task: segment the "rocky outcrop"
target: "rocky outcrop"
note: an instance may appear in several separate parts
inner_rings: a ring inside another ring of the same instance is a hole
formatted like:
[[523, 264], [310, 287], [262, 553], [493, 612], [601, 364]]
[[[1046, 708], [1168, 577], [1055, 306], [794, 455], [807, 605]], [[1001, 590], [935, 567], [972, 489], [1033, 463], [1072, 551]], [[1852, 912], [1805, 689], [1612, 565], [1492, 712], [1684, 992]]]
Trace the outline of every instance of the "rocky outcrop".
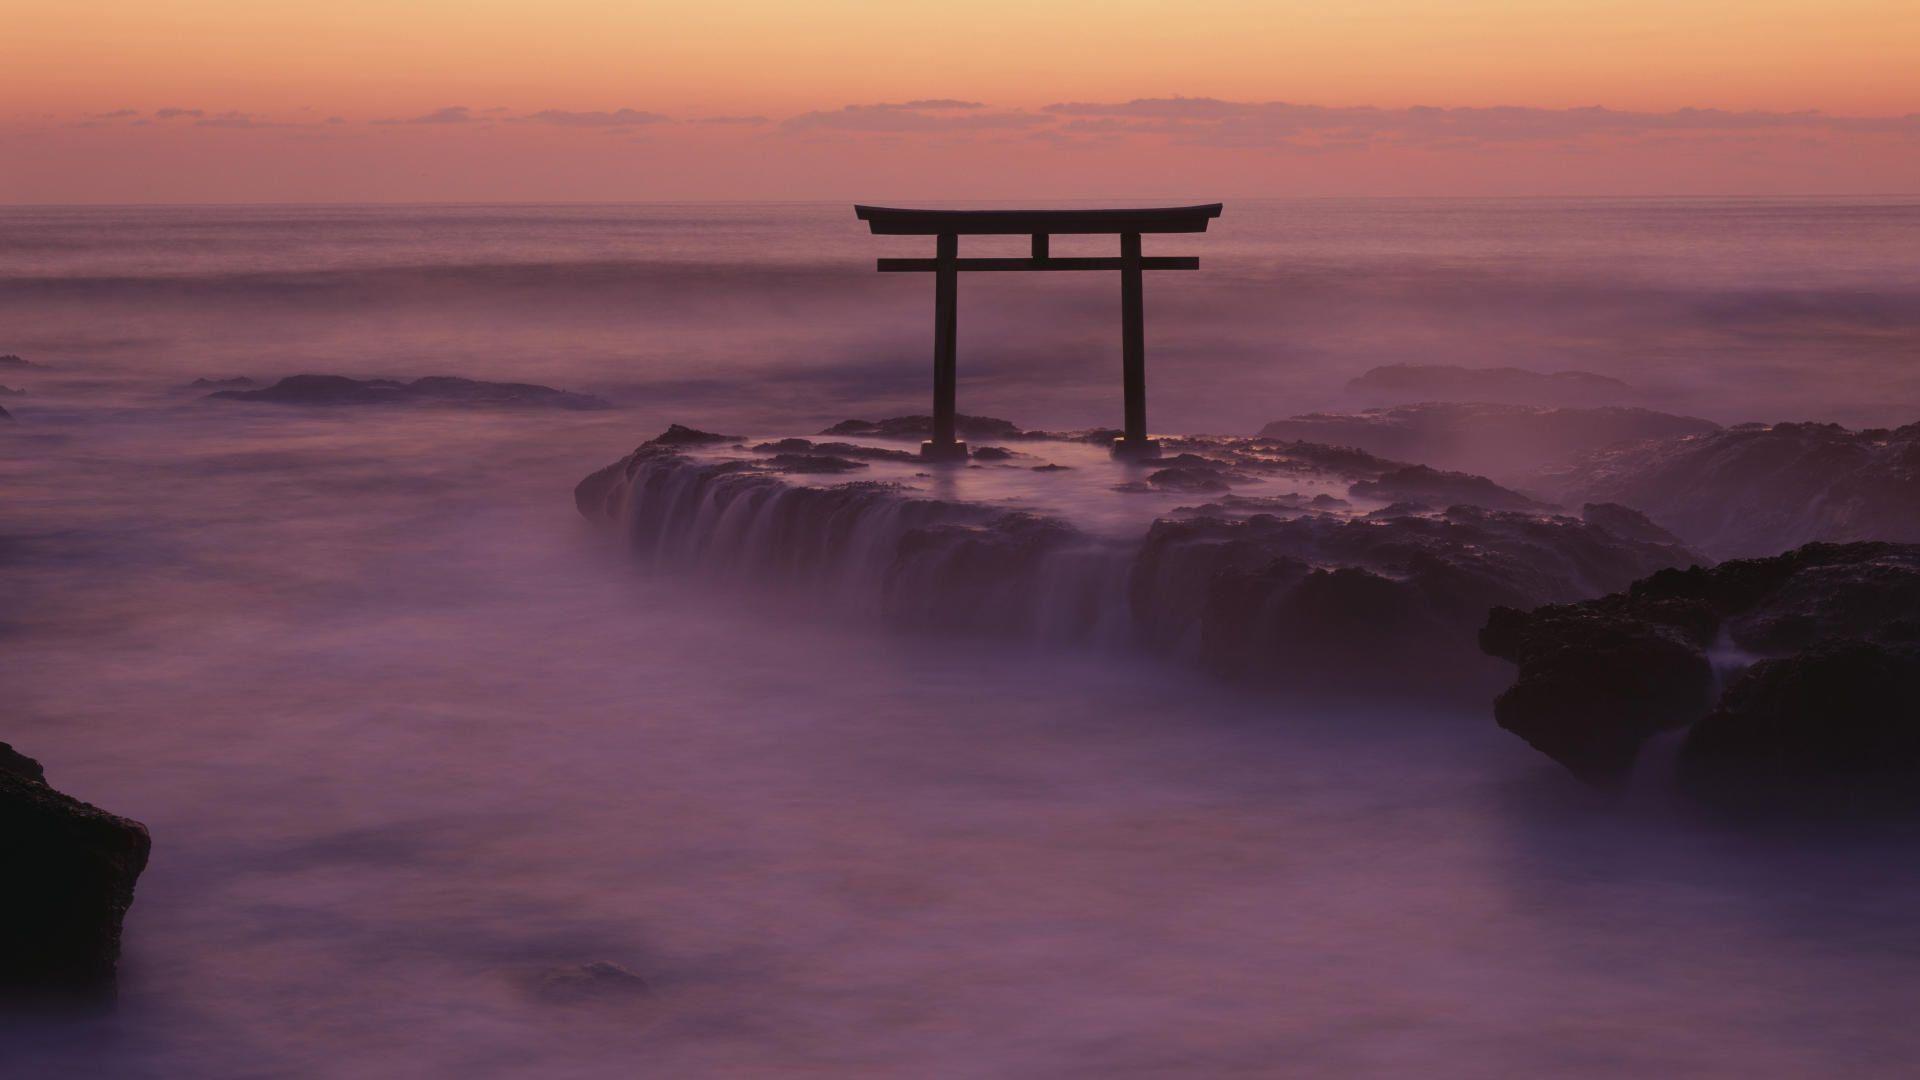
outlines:
[[1375, 479], [1357, 481], [1349, 489], [1349, 495], [1389, 502], [1409, 502], [1436, 505], [1466, 504], [1490, 509], [1535, 510], [1549, 509], [1547, 505], [1519, 493], [1504, 488], [1481, 476], [1438, 470], [1422, 465], [1410, 465], [1384, 473]]
[[[835, 424], [820, 434], [840, 436], [922, 440], [932, 438], [933, 420], [930, 415], [912, 415], [876, 421], [848, 420]], [[999, 439], [1017, 439], [1028, 437], [1028, 433], [1011, 422], [1002, 419], [958, 414], [956, 418], [956, 433], [960, 438], [970, 440]]]
[[29, 1000], [111, 997], [124, 917], [132, 902], [136, 880], [146, 865], [150, 849], [149, 833], [142, 824], [110, 814], [48, 786], [40, 764], [0, 742], [0, 882], [0, 995]]
[[1547, 373], [1512, 367], [1474, 368], [1455, 365], [1423, 365], [1401, 364], [1374, 368], [1347, 383], [1346, 390], [1353, 398], [1383, 405], [1425, 402], [1476, 402], [1550, 406], [1591, 406], [1622, 403], [1637, 396], [1632, 387], [1617, 379], [1579, 370]]
[[1622, 503], [1646, 512], [1653, 520], [1715, 557], [1744, 557], [1771, 554], [1813, 541], [1843, 542], [1861, 540], [1920, 541], [1920, 423], [1899, 428], [1852, 431], [1831, 423], [1746, 424], [1713, 433], [1662, 440], [1595, 452], [1542, 480], [1552, 491], [1569, 500]]
[[1154, 523], [1129, 576], [1132, 608], [1141, 637], [1156, 648], [1191, 651], [1210, 668], [1232, 677], [1418, 691], [1439, 688], [1482, 689], [1497, 675], [1473, 650], [1473, 632], [1498, 605], [1582, 598], [1615, 589], [1658, 568], [1688, 564], [1694, 556], [1680, 547], [1618, 536], [1598, 525], [1573, 518], [1457, 506], [1439, 515], [1351, 518], [1313, 514], [1284, 518], [1260, 513], [1242, 520], [1209, 516]]
[[1920, 644], [1920, 544], [1861, 543], [1844, 545], [1812, 544], [1780, 556], [1656, 573], [1623, 592], [1576, 604], [1493, 611], [1480, 637], [1484, 651], [1519, 664], [1518, 679], [1495, 703], [1496, 721], [1590, 782], [1611, 787], [1625, 782], [1646, 739], [1658, 731], [1689, 728], [1681, 753], [1682, 776], [1692, 790], [1718, 798], [1816, 795], [1843, 802], [1893, 786], [1920, 791], [1920, 711], [1916, 711], [1915, 647]]
[[334, 375], [300, 375], [283, 378], [271, 386], [257, 390], [220, 390], [206, 396], [213, 399], [314, 406], [424, 405], [477, 407], [552, 408], [575, 410], [607, 409], [613, 406], [604, 399], [534, 384], [489, 382], [448, 376], [422, 377], [409, 382], [385, 379], [357, 379]]
[[223, 378], [199, 377], [184, 385], [179, 389], [208, 391], [223, 390], [242, 390], [255, 386], [256, 381], [243, 375]]
[[1720, 428], [1709, 420], [1628, 407], [1564, 408], [1508, 404], [1434, 402], [1343, 413], [1311, 413], [1269, 423], [1260, 433], [1266, 437], [1355, 446], [1379, 455], [1515, 479], [1566, 460], [1578, 454], [1625, 442], [1710, 433]]
[[25, 369], [44, 369], [48, 366], [27, 360], [15, 354], [0, 355], [0, 368]]

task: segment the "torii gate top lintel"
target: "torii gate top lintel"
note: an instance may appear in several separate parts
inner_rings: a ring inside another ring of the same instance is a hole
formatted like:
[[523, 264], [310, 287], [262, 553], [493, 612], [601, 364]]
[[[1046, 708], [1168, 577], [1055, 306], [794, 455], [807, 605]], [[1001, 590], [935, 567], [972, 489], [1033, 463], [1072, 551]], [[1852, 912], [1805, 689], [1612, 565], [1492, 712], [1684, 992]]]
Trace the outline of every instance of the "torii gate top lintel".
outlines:
[[[938, 238], [935, 259], [881, 258], [875, 268], [882, 272], [933, 272], [936, 277], [933, 438], [922, 446], [923, 455], [933, 460], [965, 460], [967, 447], [955, 438], [955, 377], [957, 276], [960, 271], [1059, 271], [1120, 270], [1122, 277], [1124, 435], [1115, 441], [1115, 454], [1153, 456], [1157, 449], [1146, 433], [1144, 383], [1143, 270], [1197, 270], [1197, 257], [1144, 257], [1140, 238], [1147, 233], [1201, 233], [1223, 210], [1220, 202], [1183, 207], [1043, 210], [922, 210], [855, 205], [856, 216], [876, 235], [931, 235]], [[958, 239], [961, 235], [1019, 235], [1032, 235], [1031, 258], [959, 258]], [[1118, 234], [1121, 248], [1119, 257], [1051, 257], [1048, 238], [1053, 235]]]

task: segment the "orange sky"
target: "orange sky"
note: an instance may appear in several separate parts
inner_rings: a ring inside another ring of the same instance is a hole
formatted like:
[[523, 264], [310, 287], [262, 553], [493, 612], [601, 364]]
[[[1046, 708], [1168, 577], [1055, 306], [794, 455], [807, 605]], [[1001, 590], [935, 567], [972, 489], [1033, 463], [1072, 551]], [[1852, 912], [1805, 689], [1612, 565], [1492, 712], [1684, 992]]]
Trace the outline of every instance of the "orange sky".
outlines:
[[[1264, 3], [1241, 0], [926, 3], [886, 2], [609, 4], [604, 0], [326, 0], [0, 0], [0, 199], [15, 201], [297, 199], [844, 197], [881, 187], [904, 194], [1152, 195], [1195, 179], [1219, 194], [1632, 191], [1920, 190], [1920, 130], [1863, 122], [1920, 113], [1920, 2], [1883, 0], [1701, 2], [1501, 0]], [[1529, 109], [1520, 119], [1463, 112], [1438, 125], [1409, 106]], [[1378, 106], [1380, 114], [1301, 116], [1260, 106], [1272, 102], [1331, 107]], [[847, 106], [953, 98], [979, 107], [840, 112]], [[1217, 99], [1232, 106], [1113, 109], [1123, 102], [1180, 97]], [[1754, 114], [1722, 124], [1683, 108]], [[1602, 123], [1569, 110], [1598, 105], [1616, 111]], [[763, 117], [766, 123], [702, 124], [718, 117]], [[1044, 108], [1062, 102], [1096, 106], [1073, 114]]]

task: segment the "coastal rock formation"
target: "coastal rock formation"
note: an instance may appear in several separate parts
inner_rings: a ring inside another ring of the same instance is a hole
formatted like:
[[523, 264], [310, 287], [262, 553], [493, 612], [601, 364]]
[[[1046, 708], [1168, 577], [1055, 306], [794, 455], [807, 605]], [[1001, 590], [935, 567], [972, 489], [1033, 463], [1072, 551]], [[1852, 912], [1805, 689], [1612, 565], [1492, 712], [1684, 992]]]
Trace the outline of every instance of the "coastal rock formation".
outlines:
[[1355, 482], [1349, 489], [1350, 495], [1390, 502], [1402, 501], [1435, 505], [1465, 504], [1493, 509], [1533, 510], [1548, 509], [1547, 505], [1519, 493], [1504, 488], [1481, 476], [1437, 470], [1423, 465], [1410, 465], [1384, 473], [1377, 478]]
[[0, 368], [27, 369], [45, 369], [47, 365], [29, 361], [15, 354], [0, 355]]
[[1382, 405], [1424, 402], [1476, 402], [1549, 406], [1590, 406], [1616, 404], [1632, 400], [1637, 395], [1633, 388], [1620, 380], [1588, 372], [1574, 370], [1548, 373], [1513, 367], [1474, 368], [1465, 366], [1400, 364], [1374, 368], [1346, 383], [1347, 393], [1356, 399]]
[[1492, 612], [1480, 637], [1483, 650], [1520, 665], [1517, 682], [1495, 702], [1496, 721], [1590, 782], [1613, 787], [1626, 781], [1643, 742], [1654, 733], [1691, 726], [1681, 751], [1682, 779], [1690, 789], [1718, 798], [1816, 797], [1841, 801], [1880, 798], [1891, 786], [1913, 792], [1920, 783], [1920, 700], [1920, 544], [1810, 544], [1781, 556], [1656, 573], [1623, 592], [1575, 604]]
[[9, 412], [3, 408], [0, 408], [0, 421], [6, 421], [11, 422], [13, 418]]
[[1660, 440], [1594, 452], [1542, 482], [1568, 500], [1622, 503], [1644, 511], [1656, 522], [1717, 558], [1772, 554], [1811, 541], [1920, 540], [1920, 422], [1899, 428], [1853, 431], [1830, 423], [1744, 424], [1713, 433]]
[[1564, 408], [1508, 404], [1432, 402], [1344, 413], [1310, 413], [1268, 423], [1260, 433], [1264, 437], [1354, 446], [1375, 454], [1503, 477], [1520, 477], [1588, 451], [1625, 442], [1710, 433], [1720, 428], [1709, 420], [1628, 407]]
[[[830, 444], [794, 439], [729, 447], [679, 427], [577, 485], [576, 504], [586, 518], [617, 527], [642, 561], [722, 579], [794, 582], [853, 610], [877, 614], [896, 625], [999, 636], [1139, 645], [1239, 678], [1406, 689], [1452, 686], [1491, 692], [1500, 669], [1474, 649], [1474, 633], [1495, 605], [1529, 607], [1599, 595], [1695, 557], [1629, 508], [1599, 506], [1589, 521], [1547, 512], [1479, 477], [1415, 474], [1428, 488], [1528, 507], [1502, 510], [1457, 503], [1440, 513], [1401, 505], [1368, 512], [1315, 486], [1397, 476], [1414, 468], [1349, 449], [1252, 439], [1169, 439], [1171, 451], [1149, 491], [1192, 490], [1219, 496], [1129, 535], [1085, 530], [1062, 517], [921, 494], [890, 457], [870, 459], [902, 479], [845, 483], [783, 470], [783, 459], [823, 459]], [[1229, 482], [1297, 482], [1308, 491], [1243, 496], [1223, 493]]]
[[33, 999], [111, 996], [121, 938], [122, 920], [132, 902], [135, 882], [147, 863], [151, 844], [145, 825], [115, 816], [49, 787], [40, 764], [0, 742], [0, 881], [0, 994]]
[[255, 386], [256, 381], [243, 375], [223, 378], [198, 377], [181, 387], [182, 390], [240, 390]]
[[607, 409], [613, 406], [602, 398], [527, 383], [500, 383], [445, 376], [422, 377], [409, 382], [385, 379], [357, 379], [333, 375], [300, 375], [283, 378], [271, 386], [257, 390], [220, 390], [206, 396], [215, 399], [312, 406], [429, 405], [480, 407], [536, 407], [574, 410]]
[[1616, 589], [1655, 570], [1693, 562], [1693, 555], [1677, 545], [1634, 539], [1593, 522], [1560, 516], [1456, 506], [1436, 515], [1405, 514], [1352, 518], [1310, 513], [1285, 519], [1261, 512], [1241, 519], [1214, 515], [1156, 521], [1129, 575], [1132, 607], [1141, 636], [1158, 648], [1193, 651], [1212, 669], [1233, 677], [1366, 686], [1374, 690], [1481, 689], [1495, 674], [1473, 650], [1473, 632], [1496, 606], [1582, 598]]

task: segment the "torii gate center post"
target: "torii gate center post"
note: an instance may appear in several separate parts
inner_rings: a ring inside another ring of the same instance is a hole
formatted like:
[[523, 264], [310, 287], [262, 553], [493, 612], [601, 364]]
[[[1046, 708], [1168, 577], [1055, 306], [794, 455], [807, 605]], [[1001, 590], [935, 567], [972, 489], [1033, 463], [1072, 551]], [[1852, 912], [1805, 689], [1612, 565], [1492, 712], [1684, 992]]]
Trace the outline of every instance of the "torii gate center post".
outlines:
[[[1147, 257], [1142, 254], [1143, 233], [1201, 233], [1223, 211], [1220, 203], [1193, 206], [1143, 209], [1005, 210], [917, 210], [855, 205], [855, 213], [877, 235], [931, 235], [937, 237], [935, 258], [880, 258], [876, 265], [879, 272], [932, 272], [935, 276], [933, 437], [922, 445], [922, 456], [935, 461], [966, 460], [967, 446], [956, 438], [956, 393], [957, 277], [961, 271], [1068, 271], [1119, 270], [1121, 275], [1123, 434], [1113, 442], [1116, 456], [1154, 457], [1159, 451], [1147, 434], [1145, 406], [1145, 350], [1143, 316], [1143, 270], [1198, 270], [1197, 256]], [[1008, 235], [1031, 234], [1033, 251], [1030, 258], [960, 258], [957, 245], [961, 235]], [[1055, 235], [1117, 234], [1121, 240], [1119, 257], [1051, 257], [1048, 238]]]

